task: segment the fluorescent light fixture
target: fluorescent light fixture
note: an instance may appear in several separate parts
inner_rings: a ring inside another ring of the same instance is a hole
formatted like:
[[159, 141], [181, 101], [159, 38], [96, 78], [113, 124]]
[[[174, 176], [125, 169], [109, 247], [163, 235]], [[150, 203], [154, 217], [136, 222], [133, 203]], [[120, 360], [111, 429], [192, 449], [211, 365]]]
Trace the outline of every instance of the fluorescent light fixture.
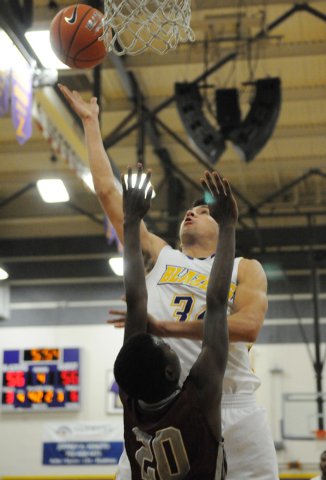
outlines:
[[37, 181], [37, 188], [44, 202], [49, 203], [65, 202], [69, 200], [69, 195], [61, 179], [45, 179]]
[[[137, 174], [132, 174], [132, 186], [135, 186], [136, 182]], [[146, 175], [144, 172], [141, 177], [140, 187], [142, 185], [146, 177]], [[126, 184], [128, 185], [128, 174], [125, 174], [124, 176]], [[150, 181], [146, 189], [145, 194], [147, 193], [149, 187], [152, 185]], [[153, 198], [157, 195], [153, 189], [152, 198]]]
[[123, 276], [123, 257], [114, 257], [109, 259], [109, 264], [113, 271], [117, 276]]
[[50, 42], [50, 34], [49, 30], [44, 30], [40, 31], [34, 31], [26, 32], [25, 36], [28, 41], [38, 57], [45, 68], [54, 69], [71, 69], [67, 65], [63, 64], [58, 58], [53, 51]]
[[14, 68], [12, 69], [18, 68], [22, 64], [26, 65], [26, 60], [19, 50], [13, 43], [11, 39], [4, 30], [0, 30], [0, 46], [1, 44], [0, 58], [1, 70], [7, 71], [7, 69]]
[[9, 275], [6, 271], [1, 268], [0, 269], [0, 280], [4, 280], [8, 278], [9, 276]]
[[0, 53], [1, 69], [5, 71], [11, 67], [12, 63], [12, 59], [13, 43], [9, 36], [8, 36], [4, 30], [0, 30], [0, 41], [1, 49]]

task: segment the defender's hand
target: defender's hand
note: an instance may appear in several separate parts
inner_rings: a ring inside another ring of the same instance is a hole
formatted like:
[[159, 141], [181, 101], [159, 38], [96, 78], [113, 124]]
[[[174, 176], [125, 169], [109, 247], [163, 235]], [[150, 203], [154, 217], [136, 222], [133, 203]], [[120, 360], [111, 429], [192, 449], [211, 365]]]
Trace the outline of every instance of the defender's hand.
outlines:
[[99, 107], [97, 103], [97, 99], [94, 97], [92, 98], [90, 104], [84, 101], [79, 93], [75, 91], [71, 92], [67, 87], [59, 83], [58, 86], [63, 94], [70, 104], [71, 106], [83, 121], [88, 118], [95, 117], [97, 118], [99, 113]]
[[223, 179], [223, 184], [217, 172], [213, 172], [212, 176], [208, 171], [205, 171], [206, 180], [202, 178], [201, 181], [204, 190], [214, 199], [207, 204], [211, 215], [219, 225], [224, 225], [231, 224], [235, 226], [237, 222], [238, 214], [237, 205], [232, 193], [231, 188], [227, 179]]
[[121, 175], [121, 179], [123, 191], [123, 210], [125, 219], [130, 220], [138, 218], [142, 219], [146, 215], [150, 208], [153, 188], [152, 186], [149, 187], [145, 197], [146, 189], [149, 183], [151, 175], [151, 170], [148, 170], [146, 177], [142, 185], [140, 187], [141, 178], [143, 170], [140, 162], [138, 165], [137, 178], [134, 188], [132, 185], [132, 168], [128, 166], [128, 176], [127, 185], [123, 174]]

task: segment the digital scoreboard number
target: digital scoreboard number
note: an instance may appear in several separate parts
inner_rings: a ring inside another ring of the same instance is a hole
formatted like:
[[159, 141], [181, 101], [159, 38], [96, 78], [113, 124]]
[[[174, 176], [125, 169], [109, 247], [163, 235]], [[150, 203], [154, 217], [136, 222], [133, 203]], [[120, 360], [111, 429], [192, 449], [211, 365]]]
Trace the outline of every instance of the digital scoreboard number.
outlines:
[[54, 411], [65, 410], [79, 410], [81, 406], [80, 363], [81, 348], [40, 348], [27, 350], [3, 350], [2, 366], [1, 399], [1, 408], [3, 412], [26, 411], [39, 411], [50, 410]]

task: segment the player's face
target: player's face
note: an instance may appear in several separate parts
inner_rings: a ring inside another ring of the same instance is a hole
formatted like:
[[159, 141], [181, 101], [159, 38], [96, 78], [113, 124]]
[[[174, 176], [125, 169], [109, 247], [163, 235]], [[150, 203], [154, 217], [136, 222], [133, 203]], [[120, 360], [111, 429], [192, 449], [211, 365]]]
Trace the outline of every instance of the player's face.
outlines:
[[203, 205], [201, 206], [197, 206], [188, 210], [185, 215], [184, 219], [181, 224], [180, 229], [180, 236], [182, 244], [183, 242], [183, 237], [189, 235], [193, 237], [199, 236], [203, 236], [209, 238], [213, 238], [218, 236], [218, 225], [214, 219], [210, 215], [209, 210], [207, 205]]
[[322, 474], [326, 474], [326, 453], [323, 453], [321, 457], [320, 465], [321, 471], [324, 473]]
[[152, 337], [154, 342], [157, 346], [163, 350], [165, 358], [166, 358], [166, 364], [169, 365], [173, 366], [174, 369], [179, 379], [181, 373], [181, 369], [180, 360], [178, 356], [174, 350], [170, 347], [171, 346], [159, 337], [153, 336]]

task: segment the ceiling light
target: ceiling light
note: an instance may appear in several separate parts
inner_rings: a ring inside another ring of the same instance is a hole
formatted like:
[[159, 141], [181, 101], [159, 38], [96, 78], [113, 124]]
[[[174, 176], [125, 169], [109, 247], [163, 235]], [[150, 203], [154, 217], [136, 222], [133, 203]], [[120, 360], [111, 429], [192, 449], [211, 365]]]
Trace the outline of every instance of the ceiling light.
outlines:
[[0, 54], [1, 68], [4, 71], [11, 68], [15, 69], [20, 67], [19, 66], [23, 64], [26, 65], [26, 61], [24, 57], [19, 50], [13, 43], [10, 37], [6, 33], [5, 31], [0, 29], [0, 40], [1, 50]]
[[51, 47], [50, 40], [50, 34], [49, 30], [43, 30], [41, 31], [34, 31], [26, 32], [25, 35], [26, 38], [29, 43], [45, 68], [54, 69], [68, 69], [71, 68], [61, 62], [57, 57], [53, 51]]
[[1, 63], [1, 68], [4, 72], [5, 71], [11, 67], [12, 63], [12, 55], [13, 45], [12, 41], [9, 36], [8, 36], [4, 30], [0, 30], [0, 39], [1, 51], [0, 55]]
[[114, 257], [109, 259], [109, 264], [113, 271], [117, 276], [123, 276], [123, 257]]
[[4, 280], [8, 278], [9, 276], [9, 275], [6, 271], [1, 268], [0, 269], [0, 280]]
[[[138, 174], [132, 174], [132, 186], [134, 187], [136, 183], [137, 175]], [[141, 177], [140, 186], [142, 185], [146, 177], [146, 175], [144, 172]], [[128, 186], [128, 174], [125, 174], [124, 177], [126, 183]], [[151, 182], [149, 182], [147, 187], [145, 193], [146, 194], [150, 186], [152, 185]], [[154, 198], [156, 195], [156, 194], [153, 188], [152, 197], [150, 198]]]
[[37, 181], [37, 188], [44, 202], [49, 203], [65, 202], [69, 200], [69, 195], [62, 180], [58, 179], [45, 179]]

